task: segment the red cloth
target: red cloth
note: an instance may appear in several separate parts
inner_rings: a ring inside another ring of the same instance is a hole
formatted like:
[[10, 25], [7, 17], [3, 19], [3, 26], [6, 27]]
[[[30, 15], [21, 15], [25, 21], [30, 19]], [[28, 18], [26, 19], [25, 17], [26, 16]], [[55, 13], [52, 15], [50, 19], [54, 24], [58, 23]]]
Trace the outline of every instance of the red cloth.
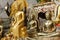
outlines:
[[55, 25], [59, 27], [60, 27], [60, 23], [58, 24]]

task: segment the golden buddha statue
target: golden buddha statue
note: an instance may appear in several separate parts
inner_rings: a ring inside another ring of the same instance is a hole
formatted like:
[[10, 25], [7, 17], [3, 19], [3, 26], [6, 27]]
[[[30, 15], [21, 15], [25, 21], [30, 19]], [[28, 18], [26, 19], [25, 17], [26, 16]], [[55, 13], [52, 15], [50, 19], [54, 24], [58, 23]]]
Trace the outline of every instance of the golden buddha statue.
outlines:
[[26, 27], [27, 26], [24, 26], [25, 15], [23, 11], [24, 11], [24, 8], [27, 8], [27, 4], [26, 0], [16, 0], [12, 3], [11, 8], [11, 12], [10, 17], [11, 17], [15, 20], [11, 21], [11, 25], [10, 32], [12, 32], [13, 36], [18, 38], [22, 37], [26, 37], [27, 36]]

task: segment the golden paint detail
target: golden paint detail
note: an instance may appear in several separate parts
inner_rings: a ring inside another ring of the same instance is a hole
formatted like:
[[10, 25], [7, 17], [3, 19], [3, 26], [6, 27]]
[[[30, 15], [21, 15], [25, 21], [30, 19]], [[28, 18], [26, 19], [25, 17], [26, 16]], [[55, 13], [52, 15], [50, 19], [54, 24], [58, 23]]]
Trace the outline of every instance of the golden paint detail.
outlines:
[[24, 13], [20, 11], [18, 11], [15, 15], [14, 19], [15, 17], [14, 21], [15, 20], [12, 24], [15, 24], [13, 25], [12, 26], [12, 32], [14, 37], [27, 37], [27, 30], [25, 25], [24, 27]]
[[27, 0], [21, 0], [23, 1], [19, 0], [16, 0], [16, 2], [15, 0], [11, 6], [11, 12], [10, 16], [14, 15], [14, 13], [17, 13], [15, 12], [20, 11], [24, 9], [25, 8], [27, 8], [28, 4], [26, 1]]
[[[13, 2], [11, 6], [11, 12], [10, 17], [14, 18], [13, 19], [13, 21], [11, 23], [10, 33], [11, 31], [14, 37], [19, 37], [17, 38], [22, 37], [26, 37], [27, 35], [26, 30], [27, 32], [26, 26], [24, 26], [24, 21], [25, 17], [23, 16], [25, 16], [24, 11], [23, 13], [25, 7], [26, 8], [27, 8], [27, 4], [26, 0], [21, 0], [23, 1], [19, 0], [17, 0]], [[23, 11], [22, 11], [22, 10], [23, 10]]]

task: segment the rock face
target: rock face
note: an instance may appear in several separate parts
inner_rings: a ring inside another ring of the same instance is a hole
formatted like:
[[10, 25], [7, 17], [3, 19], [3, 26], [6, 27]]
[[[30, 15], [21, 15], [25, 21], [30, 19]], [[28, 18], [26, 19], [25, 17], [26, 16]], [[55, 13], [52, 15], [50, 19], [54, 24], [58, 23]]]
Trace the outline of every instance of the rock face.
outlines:
[[4, 28], [8, 27], [10, 23], [8, 17], [7, 13], [6, 13], [5, 9], [4, 9], [7, 4], [7, 1], [10, 6], [14, 0], [0, 0], [0, 18], [2, 18]]
[[0, 0], [0, 18], [8, 18], [7, 14], [6, 13], [5, 9], [4, 9], [7, 4], [7, 2], [10, 6], [12, 4], [14, 0]]
[[2, 18], [3, 23], [2, 23], [4, 28], [4, 32], [8, 31], [8, 28], [10, 23], [10, 19], [8, 19], [8, 16], [5, 10], [5, 6], [7, 5], [7, 2], [10, 6], [12, 4], [14, 0], [0, 0], [0, 18]]
[[30, 7], [35, 4], [37, 4], [37, 1], [35, 0], [27, 0], [27, 1], [29, 5], [28, 6]]

